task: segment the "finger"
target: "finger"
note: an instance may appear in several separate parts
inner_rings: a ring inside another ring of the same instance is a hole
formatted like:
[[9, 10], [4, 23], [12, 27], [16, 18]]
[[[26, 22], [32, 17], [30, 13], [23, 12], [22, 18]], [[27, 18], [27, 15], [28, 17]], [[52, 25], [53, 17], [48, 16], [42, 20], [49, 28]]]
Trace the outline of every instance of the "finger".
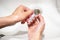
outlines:
[[20, 23], [22, 24], [26, 23], [25, 22], [25, 20]]
[[23, 23], [27, 22], [27, 18], [23, 20], [22, 19], [21, 24], [25, 24]]
[[25, 17], [26, 21], [29, 17], [30, 19], [30, 17], [33, 13], [33, 11], [31, 10], [26, 11], [28, 12], [24, 12], [24, 14], [26, 18]]
[[42, 22], [43, 18], [41, 15], [42, 14], [38, 14], [37, 16], [36, 14], [36, 18], [40, 19], [38, 20], [40, 21], [41, 20]]
[[39, 14], [40, 25], [39, 23], [40, 28], [39, 26], [38, 29], [40, 31], [37, 31], [41, 33], [39, 34], [42, 34], [44, 30], [45, 26], [45, 24], [43, 16], [42, 16]]
[[[24, 14], [27, 17], [21, 23], [24, 24], [25, 22], [30, 22], [31, 20], [28, 19], [29, 19], [32, 14], [29, 14], [29, 13], [33, 13], [30, 10], [28, 14], [26, 13], [26, 14]], [[29, 20], [29, 21], [28, 21]]]
[[37, 15], [35, 20], [35, 24], [33, 25], [38, 25], [40, 22], [38, 18], [40, 16]]
[[20, 10], [18, 11], [25, 11], [30, 9], [25, 6], [21, 5], [16, 8]]
[[31, 20], [28, 19], [27, 23], [28, 21], [28, 25], [30, 25], [34, 23], [35, 19], [34, 17], [32, 20]]
[[24, 24], [26, 22], [21, 22], [21, 24]]
[[43, 32], [45, 28], [45, 24], [41, 27], [40, 28], [40, 34], [42, 35]]
[[26, 10], [26, 15], [32, 16], [31, 15], [33, 14], [33, 10], [28, 10], [27, 12]]
[[37, 19], [36, 18], [35, 16], [29, 23], [28, 21], [28, 25], [32, 26], [35, 25]]
[[38, 17], [40, 21], [40, 22], [44, 22], [44, 19], [42, 15], [40, 14], [39, 13], [39, 17]]
[[[28, 23], [30, 24], [35, 22], [36, 20], [37, 22], [38, 23], [39, 22], [38, 18], [36, 18], [40, 16], [36, 15], [33, 19], [29, 20], [31, 19], [28, 19]], [[37, 21], [37, 20], [38, 20], [38, 21]]]
[[31, 10], [27, 7], [25, 7], [24, 12], [28, 12], [26, 11]]
[[34, 16], [36, 17], [38, 24], [40, 22], [39, 17], [39, 15]]

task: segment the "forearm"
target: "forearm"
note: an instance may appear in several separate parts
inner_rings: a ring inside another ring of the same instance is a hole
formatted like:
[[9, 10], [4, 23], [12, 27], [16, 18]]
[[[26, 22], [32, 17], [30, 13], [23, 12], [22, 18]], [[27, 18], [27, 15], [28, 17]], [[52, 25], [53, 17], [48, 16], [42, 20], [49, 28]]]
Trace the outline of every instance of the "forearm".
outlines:
[[17, 22], [15, 18], [12, 16], [9, 16], [5, 17], [0, 17], [0, 28], [4, 28], [3, 27], [11, 25], [16, 23]]

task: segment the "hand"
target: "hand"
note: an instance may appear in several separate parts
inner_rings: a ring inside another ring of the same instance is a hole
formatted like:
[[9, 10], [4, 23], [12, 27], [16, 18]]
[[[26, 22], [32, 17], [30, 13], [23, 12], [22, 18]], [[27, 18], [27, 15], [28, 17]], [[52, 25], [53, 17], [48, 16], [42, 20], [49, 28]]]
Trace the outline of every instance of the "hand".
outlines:
[[16, 21], [21, 21], [26, 20], [28, 16], [30, 16], [33, 12], [33, 11], [26, 7], [22, 5], [21, 5], [17, 8], [16, 9], [13, 13], [12, 15], [15, 20], [16, 18]]
[[4, 17], [0, 17], [0, 28], [1, 28], [12, 25], [18, 22], [22, 21], [26, 22], [25, 21], [33, 12], [33, 11], [26, 7], [22, 5], [21, 5], [17, 8], [16, 9], [13, 13], [12, 15]]
[[35, 16], [35, 17], [29, 24], [29, 21], [27, 21], [28, 25], [28, 30], [29, 40], [41, 40], [42, 34], [44, 30], [45, 26], [45, 25], [43, 17], [39, 14], [40, 15]]

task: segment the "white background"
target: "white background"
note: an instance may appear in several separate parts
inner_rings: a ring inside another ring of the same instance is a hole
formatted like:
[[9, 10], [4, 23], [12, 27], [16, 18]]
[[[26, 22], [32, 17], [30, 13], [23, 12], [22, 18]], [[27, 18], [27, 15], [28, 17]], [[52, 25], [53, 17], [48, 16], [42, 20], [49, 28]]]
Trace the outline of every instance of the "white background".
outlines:
[[[60, 15], [58, 11], [57, 12], [56, 4], [56, 0], [0, 0], [0, 17], [7, 16], [13, 13], [13, 12], [18, 6], [22, 4], [32, 9], [37, 8], [41, 9], [43, 17], [44, 17], [46, 25], [44, 33], [44, 37], [43, 40], [60, 40]], [[24, 26], [23, 26], [19, 23], [16, 24], [2, 29], [0, 29], [0, 34], [3, 33], [1, 34], [9, 35], [20, 34], [18, 35], [14, 35], [18, 37], [19, 38], [15, 38], [14, 36], [9, 37], [9, 39], [6, 39], [7, 37], [1, 38], [5, 40], [5, 39], [7, 40], [14, 40], [12, 39], [21, 40], [27, 40], [28, 38], [27, 34], [25, 34], [27, 30], [28, 30], [26, 25], [24, 23]], [[24, 33], [22, 34], [18, 33], [21, 31]], [[23, 34], [24, 34], [24, 35], [23, 36]], [[12, 37], [12, 38], [11, 39], [11, 37]]]

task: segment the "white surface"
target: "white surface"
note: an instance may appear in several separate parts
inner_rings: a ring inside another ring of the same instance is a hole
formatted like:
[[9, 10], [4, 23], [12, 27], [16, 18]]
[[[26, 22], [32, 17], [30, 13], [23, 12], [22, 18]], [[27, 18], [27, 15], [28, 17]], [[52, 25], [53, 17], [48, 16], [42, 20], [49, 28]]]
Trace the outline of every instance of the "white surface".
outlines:
[[[23, 4], [32, 9], [37, 8], [38, 7], [39, 9], [41, 9], [43, 17], [43, 15], [46, 23], [45, 31], [44, 31], [44, 40], [60, 40], [60, 14], [58, 12], [54, 3], [55, 3], [55, 0], [37, 0], [36, 2], [35, 0], [32, 1], [29, 1], [29, 0], [28, 1], [25, 0], [25, 1], [22, 2], [21, 0], [19, 0], [17, 1], [17, 0], [14, 0], [12, 1], [12, 0], [9, 0], [7, 1], [7, 0], [3, 1], [3, 0], [0, 0], [0, 1], [2, 1], [2, 2], [0, 2], [2, 4], [0, 5], [0, 9], [1, 11], [0, 11], [0, 16], [6, 16], [6, 15], [10, 15], [15, 10], [16, 7], [19, 6], [20, 4]], [[14, 25], [12, 27], [8, 27], [7, 29], [5, 28], [5, 29], [2, 29], [0, 30], [1, 31], [1, 33], [6, 34], [6, 35], [9, 34], [9, 35], [13, 35], [13, 32], [14, 34], [17, 34], [19, 31], [25, 30], [22, 27], [19, 27], [21, 25], [17, 24], [17, 25]], [[18, 35], [21, 36], [21, 38], [22, 40], [26, 40], [27, 36], [26, 35]], [[14, 39], [14, 37], [11, 38], [11, 39]], [[22, 30], [19, 29], [19, 28], [21, 28]], [[20, 38], [16, 39], [19, 40]], [[18, 31], [17, 29], [19, 29]], [[1, 30], [3, 30], [2, 32]], [[16, 29], [17, 31], [15, 31]], [[32, 3], [30, 4], [30, 3]], [[12, 28], [10, 29], [10, 28]], [[5, 30], [7, 30], [5, 31]], [[26, 31], [28, 31], [26, 30]], [[22, 37], [22, 36], [24, 36]], [[25, 37], [23, 38], [23, 37]], [[11, 40], [9, 39], [9, 40]], [[27, 3], [26, 3], [27, 2]], [[28, 3], [29, 2], [29, 3]], [[18, 27], [17, 27], [18, 26]]]
[[56, 0], [56, 5], [58, 6], [56, 6], [59, 12], [60, 12], [60, 0]]

